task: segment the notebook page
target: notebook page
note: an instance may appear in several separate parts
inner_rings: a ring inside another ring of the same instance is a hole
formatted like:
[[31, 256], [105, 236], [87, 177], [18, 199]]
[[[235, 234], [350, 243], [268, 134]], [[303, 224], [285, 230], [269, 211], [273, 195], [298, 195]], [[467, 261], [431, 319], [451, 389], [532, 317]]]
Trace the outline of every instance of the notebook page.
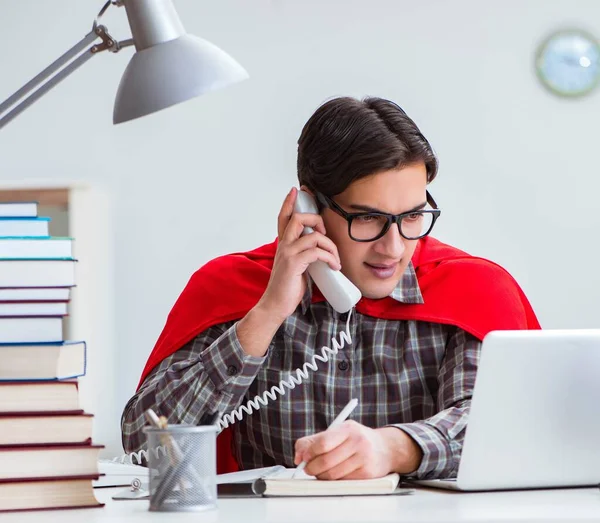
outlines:
[[236, 472], [221, 474], [217, 475], [217, 484], [236, 483], [250, 483], [257, 479], [270, 476], [277, 473], [284, 472], [291, 469], [287, 469], [282, 466], [271, 466], [273, 467], [268, 467], [244, 470]]
[[264, 478], [264, 479], [275, 480], [315, 480], [315, 477], [307, 474], [302, 470], [299, 471], [295, 468], [283, 468], [277, 471], [276, 471]]

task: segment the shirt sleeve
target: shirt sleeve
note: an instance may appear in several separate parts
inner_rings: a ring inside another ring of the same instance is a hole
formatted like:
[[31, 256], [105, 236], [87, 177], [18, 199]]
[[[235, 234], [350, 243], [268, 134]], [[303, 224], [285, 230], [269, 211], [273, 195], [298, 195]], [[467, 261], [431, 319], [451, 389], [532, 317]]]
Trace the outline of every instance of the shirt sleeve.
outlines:
[[418, 469], [408, 476], [423, 479], [436, 479], [456, 476], [466, 429], [471, 400], [480, 353], [481, 341], [458, 327], [450, 337], [446, 345], [445, 355], [439, 370], [438, 379], [437, 407], [439, 412], [430, 418], [417, 422], [393, 425], [409, 434], [422, 449], [423, 457]]
[[146, 447], [146, 436], [142, 429], [146, 424], [144, 412], [151, 407], [158, 416], [165, 416], [170, 424], [188, 424], [197, 425], [204, 414], [218, 412], [222, 414], [230, 412], [240, 403], [259, 370], [266, 357], [253, 357], [244, 352], [237, 335], [237, 322], [228, 322], [209, 328], [157, 365], [146, 378], [137, 392], [126, 405], [121, 419], [122, 437], [122, 445], [127, 453], [137, 452]]

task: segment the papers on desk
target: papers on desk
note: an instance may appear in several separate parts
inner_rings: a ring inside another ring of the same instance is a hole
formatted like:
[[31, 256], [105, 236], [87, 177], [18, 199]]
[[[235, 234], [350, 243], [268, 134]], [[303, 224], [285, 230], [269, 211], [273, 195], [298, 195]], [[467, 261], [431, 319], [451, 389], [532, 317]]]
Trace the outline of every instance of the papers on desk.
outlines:
[[98, 465], [99, 474], [105, 474], [92, 483], [94, 488], [103, 487], [108, 487], [131, 486], [133, 481], [137, 479], [143, 484], [147, 485], [149, 476], [148, 468], [137, 465], [119, 463], [110, 461], [99, 460]]

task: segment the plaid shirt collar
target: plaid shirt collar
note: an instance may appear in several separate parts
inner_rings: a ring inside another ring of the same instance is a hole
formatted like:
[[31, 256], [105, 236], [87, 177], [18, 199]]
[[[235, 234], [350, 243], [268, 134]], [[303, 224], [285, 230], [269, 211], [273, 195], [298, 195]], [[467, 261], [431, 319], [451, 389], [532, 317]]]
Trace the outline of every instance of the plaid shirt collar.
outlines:
[[[420, 289], [412, 261], [408, 265], [402, 277], [389, 296], [399, 302], [406, 304], [423, 304], [424, 302]], [[305, 315], [312, 301], [312, 282], [307, 287], [301, 303], [302, 314]]]

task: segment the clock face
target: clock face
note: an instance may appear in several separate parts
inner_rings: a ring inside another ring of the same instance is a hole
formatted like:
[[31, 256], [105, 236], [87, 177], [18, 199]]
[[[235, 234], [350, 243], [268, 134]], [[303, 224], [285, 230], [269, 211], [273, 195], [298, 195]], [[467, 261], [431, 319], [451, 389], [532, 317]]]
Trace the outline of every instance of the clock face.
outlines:
[[545, 40], [539, 48], [536, 59], [536, 68], [538, 75], [544, 86], [554, 93], [563, 96], [579, 96], [589, 93], [597, 84], [600, 78], [600, 46], [593, 36], [579, 30], [568, 30], [555, 33]]

